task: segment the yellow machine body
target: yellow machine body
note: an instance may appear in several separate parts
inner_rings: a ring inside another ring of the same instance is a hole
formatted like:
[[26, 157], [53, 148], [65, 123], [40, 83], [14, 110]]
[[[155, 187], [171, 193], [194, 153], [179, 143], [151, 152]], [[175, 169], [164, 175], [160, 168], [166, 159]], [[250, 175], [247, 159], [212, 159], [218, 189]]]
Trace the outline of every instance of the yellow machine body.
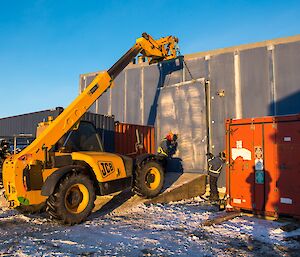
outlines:
[[[99, 183], [111, 181], [128, 177], [132, 175], [130, 171], [126, 171], [122, 158], [118, 155], [105, 152], [72, 152], [72, 160], [77, 161], [83, 162], [91, 167]], [[41, 203], [45, 201], [47, 197], [41, 195], [41, 190], [32, 190], [28, 191], [25, 186], [23, 171], [26, 167], [25, 164], [28, 159], [24, 160], [20, 160], [14, 161], [14, 156], [9, 157], [4, 164], [4, 169], [13, 169], [19, 171], [23, 170], [15, 176], [9, 177], [10, 178], [5, 177], [4, 183], [6, 186], [6, 197], [9, 202], [11, 207], [16, 207], [21, 204], [28, 205], [36, 205]], [[42, 173], [42, 177], [44, 182], [52, 174], [60, 168], [53, 168], [51, 169], [44, 169]], [[30, 159], [30, 156], [26, 157]]]
[[[177, 38], [171, 36], [156, 40], [144, 32], [143, 37], [138, 39], [133, 47], [114, 65], [108, 70], [97, 75], [91, 83], [61, 114], [54, 120], [49, 122], [40, 128], [38, 137], [32, 143], [19, 153], [8, 157], [3, 164], [3, 182], [5, 190], [5, 194], [10, 206], [14, 208], [20, 205], [36, 205], [45, 202], [48, 196], [43, 196], [41, 192], [41, 188], [50, 176], [62, 168], [48, 165], [50, 151], [63, 136], [75, 126], [83, 115], [100, 96], [108, 89], [112, 86], [113, 81], [116, 77], [136, 55], [140, 53], [149, 59], [150, 63], [176, 58], [176, 48]], [[71, 156], [73, 162], [80, 162], [90, 167], [99, 184], [120, 179], [132, 176], [131, 171], [125, 169], [125, 161], [119, 156], [114, 154], [101, 152], [86, 152], [73, 152], [68, 154], [61, 152], [53, 152], [56, 157], [67, 155]], [[26, 181], [27, 177], [23, 174], [30, 170], [32, 186], [30, 189], [26, 187]]]

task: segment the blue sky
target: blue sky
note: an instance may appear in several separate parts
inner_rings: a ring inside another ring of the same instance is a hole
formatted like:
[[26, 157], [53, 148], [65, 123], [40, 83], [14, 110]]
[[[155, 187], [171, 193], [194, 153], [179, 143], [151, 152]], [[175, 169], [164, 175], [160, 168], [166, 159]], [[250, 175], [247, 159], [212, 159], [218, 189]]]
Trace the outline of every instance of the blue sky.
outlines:
[[107, 69], [125, 52], [132, 46], [136, 38], [140, 36], [142, 32], [146, 32], [157, 38], [168, 35], [176, 35], [180, 40], [180, 47], [183, 54], [196, 52], [300, 34], [300, 1], [279, 1], [209, 0], [204, 1], [174, 0], [128, 1], [72, 0], [0, 0], [0, 118], [30, 112], [53, 108], [59, 106], [65, 107], [78, 95], [79, 74]]

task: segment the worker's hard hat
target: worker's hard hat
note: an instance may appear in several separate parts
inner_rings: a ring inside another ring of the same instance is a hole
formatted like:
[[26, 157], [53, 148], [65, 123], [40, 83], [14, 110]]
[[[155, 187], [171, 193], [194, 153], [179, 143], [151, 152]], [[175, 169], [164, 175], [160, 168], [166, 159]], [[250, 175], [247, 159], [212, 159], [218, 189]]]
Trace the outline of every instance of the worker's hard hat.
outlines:
[[173, 133], [171, 132], [167, 134], [165, 138], [170, 141], [171, 141], [173, 137]]
[[169, 132], [166, 136], [165, 138], [170, 141], [176, 141], [178, 139], [178, 135], [176, 134], [171, 133], [173, 132]]

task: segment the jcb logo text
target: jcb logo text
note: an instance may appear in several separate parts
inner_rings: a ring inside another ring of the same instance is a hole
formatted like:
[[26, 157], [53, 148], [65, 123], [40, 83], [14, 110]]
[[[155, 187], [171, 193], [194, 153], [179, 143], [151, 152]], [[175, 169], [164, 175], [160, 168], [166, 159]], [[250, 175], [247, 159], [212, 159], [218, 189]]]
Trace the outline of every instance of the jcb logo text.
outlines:
[[102, 177], [106, 177], [114, 172], [115, 170], [113, 165], [112, 162], [98, 162], [98, 165], [100, 169], [102, 176]]

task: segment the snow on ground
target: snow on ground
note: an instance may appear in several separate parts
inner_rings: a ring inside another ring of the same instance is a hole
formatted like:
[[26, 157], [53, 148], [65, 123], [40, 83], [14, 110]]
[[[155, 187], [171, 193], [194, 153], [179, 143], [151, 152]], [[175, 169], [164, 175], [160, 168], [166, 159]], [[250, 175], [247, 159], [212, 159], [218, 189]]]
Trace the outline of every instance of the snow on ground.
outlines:
[[208, 226], [200, 225], [206, 220], [220, 214], [215, 207], [209, 205], [199, 198], [188, 201], [183, 201], [169, 204], [139, 205], [130, 210], [117, 213], [102, 214], [100, 211], [93, 213], [85, 223], [74, 226], [62, 226], [48, 219], [46, 215], [22, 215], [15, 211], [0, 208], [0, 256], [135, 256], [262, 256], [299, 256], [300, 246], [299, 238], [300, 234], [300, 228], [290, 232], [285, 232], [280, 228], [287, 223], [271, 221], [244, 216], [236, 218], [218, 225]]

